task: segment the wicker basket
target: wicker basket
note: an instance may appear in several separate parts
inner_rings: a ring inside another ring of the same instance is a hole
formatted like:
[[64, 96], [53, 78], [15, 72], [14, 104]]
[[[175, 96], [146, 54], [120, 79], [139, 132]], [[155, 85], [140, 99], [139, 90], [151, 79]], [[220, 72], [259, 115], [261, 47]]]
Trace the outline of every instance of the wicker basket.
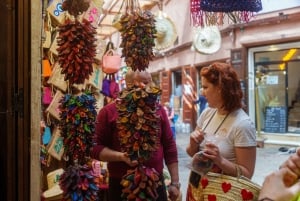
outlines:
[[213, 200], [222, 201], [257, 201], [261, 186], [242, 176], [240, 177], [234, 177], [221, 174], [217, 173], [213, 173], [209, 172], [206, 176], [201, 179], [199, 187], [195, 188], [192, 184], [189, 184], [188, 189], [188, 201], [209, 201]]

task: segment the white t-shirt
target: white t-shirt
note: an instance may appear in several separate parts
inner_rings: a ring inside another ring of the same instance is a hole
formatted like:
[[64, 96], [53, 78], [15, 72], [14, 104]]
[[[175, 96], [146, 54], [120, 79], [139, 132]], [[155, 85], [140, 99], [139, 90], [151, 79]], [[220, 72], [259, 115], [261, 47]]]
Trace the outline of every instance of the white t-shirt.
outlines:
[[203, 130], [208, 135], [215, 135], [216, 139], [215, 143], [218, 145], [221, 155], [225, 158], [232, 162], [236, 162], [236, 157], [234, 149], [236, 147], [249, 147], [256, 146], [256, 130], [254, 124], [251, 120], [249, 116], [245, 113], [243, 109], [239, 109], [230, 113], [228, 116], [224, 115], [219, 115], [214, 108], [206, 108], [200, 116], [197, 121], [197, 126]]

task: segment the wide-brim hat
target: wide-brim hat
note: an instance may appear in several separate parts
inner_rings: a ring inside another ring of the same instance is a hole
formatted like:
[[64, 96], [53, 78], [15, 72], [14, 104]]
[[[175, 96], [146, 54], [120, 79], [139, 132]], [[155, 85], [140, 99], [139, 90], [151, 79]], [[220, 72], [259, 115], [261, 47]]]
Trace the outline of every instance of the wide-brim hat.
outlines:
[[60, 169], [55, 170], [47, 174], [47, 178], [48, 190], [44, 191], [43, 194], [43, 199], [44, 197], [46, 201], [62, 200], [61, 199], [63, 196], [63, 192], [59, 185], [59, 180], [61, 175], [62, 175], [64, 171], [61, 167]]
[[43, 192], [43, 197], [45, 201], [57, 201], [62, 199], [63, 197], [63, 192], [59, 185], [58, 184], [49, 189]]
[[177, 38], [177, 31], [175, 25], [171, 19], [164, 13], [161, 11], [159, 11], [157, 15], [155, 17], [156, 23], [155, 21], [155, 26], [157, 33], [156, 32], [156, 37], [154, 41], [155, 42], [155, 46], [154, 49], [159, 50], [167, 49], [168, 48], [173, 45], [175, 41]]
[[221, 35], [219, 30], [217, 26], [207, 26], [205, 27], [199, 27], [195, 28], [195, 30], [193, 40], [193, 48], [200, 53], [205, 54], [212, 54], [216, 52], [220, 49], [221, 45]]

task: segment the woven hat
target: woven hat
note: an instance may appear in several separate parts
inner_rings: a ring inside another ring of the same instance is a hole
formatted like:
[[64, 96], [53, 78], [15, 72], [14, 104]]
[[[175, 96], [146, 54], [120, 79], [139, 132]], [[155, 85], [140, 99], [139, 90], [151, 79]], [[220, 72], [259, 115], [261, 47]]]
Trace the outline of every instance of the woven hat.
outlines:
[[155, 23], [156, 32], [157, 30], [155, 41], [154, 39], [155, 45], [154, 49], [158, 50], [162, 50], [170, 47], [175, 41], [177, 37], [177, 31], [175, 26], [173, 22], [166, 14], [161, 11], [159, 11], [155, 18], [156, 22]]
[[47, 174], [47, 178], [48, 190], [47, 190], [43, 192], [43, 196], [45, 199], [47, 201], [61, 200], [63, 193], [59, 185], [59, 180], [61, 175], [62, 175], [64, 171], [61, 167], [60, 169], [55, 170]]
[[193, 46], [199, 53], [208, 54], [212, 54], [216, 52], [220, 49], [221, 45], [221, 35], [219, 30], [217, 26], [208, 26], [206, 27], [197, 27], [195, 30], [195, 32], [193, 40]]

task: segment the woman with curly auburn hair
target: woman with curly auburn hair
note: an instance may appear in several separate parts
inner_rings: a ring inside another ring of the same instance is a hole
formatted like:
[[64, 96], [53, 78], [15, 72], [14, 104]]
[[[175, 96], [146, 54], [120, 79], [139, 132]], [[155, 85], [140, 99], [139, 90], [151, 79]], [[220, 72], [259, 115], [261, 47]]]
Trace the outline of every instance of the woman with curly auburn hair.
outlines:
[[219, 91], [220, 97], [223, 101], [222, 100], [223, 105], [220, 105], [222, 109], [228, 112], [231, 112], [237, 109], [242, 108], [242, 102], [243, 94], [238, 76], [235, 71], [229, 64], [225, 63], [215, 63], [207, 67], [202, 68], [201, 71], [201, 77], [203, 77], [208, 82], [217, 87], [218, 87]]
[[[190, 136], [190, 141], [186, 150], [188, 154], [192, 157], [201, 151], [203, 157], [210, 160], [213, 164], [210, 171], [217, 172], [222, 172], [227, 175], [236, 176], [239, 169], [243, 176], [251, 179], [254, 172], [256, 157], [256, 130], [254, 124], [242, 108], [243, 106], [242, 100], [243, 94], [238, 76], [232, 66], [226, 63], [217, 62], [202, 68], [200, 72], [203, 94], [207, 100], [208, 106], [199, 117], [197, 121], [197, 126]], [[207, 139], [215, 139], [212, 141]]]

